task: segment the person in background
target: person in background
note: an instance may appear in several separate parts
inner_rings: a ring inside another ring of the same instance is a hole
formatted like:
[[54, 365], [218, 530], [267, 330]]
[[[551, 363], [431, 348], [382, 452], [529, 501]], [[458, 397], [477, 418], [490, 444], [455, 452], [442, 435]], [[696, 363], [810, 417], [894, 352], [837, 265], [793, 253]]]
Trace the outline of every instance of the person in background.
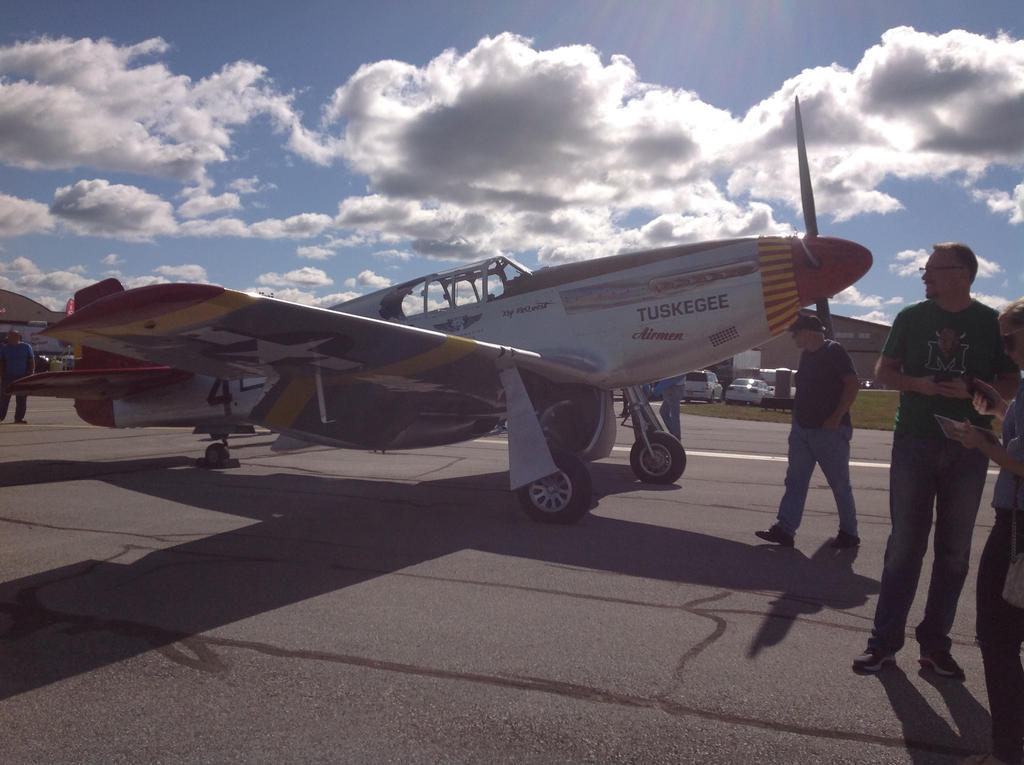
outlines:
[[[964, 763], [996, 765], [1017, 765], [1024, 760], [1024, 667], [1021, 660], [1021, 649], [1024, 642], [1024, 608], [1015, 607], [1002, 598], [1002, 588], [1008, 571], [1014, 513], [1016, 513], [1017, 551], [1024, 551], [1024, 490], [1021, 483], [1024, 472], [1024, 381], [1019, 386], [1013, 400], [1008, 406], [991, 386], [976, 381], [973, 405], [978, 412], [1002, 417], [1002, 445], [973, 428], [966, 419], [960, 430], [960, 440], [967, 447], [977, 449], [1001, 467], [993, 493], [995, 520], [980, 560], [977, 578], [976, 632], [982, 655], [991, 718], [992, 750], [990, 754], [972, 755]], [[1024, 366], [1024, 301], [1023, 297], [1001, 311], [999, 319], [1000, 330], [1006, 351], [1019, 366]]]
[[852, 360], [841, 344], [825, 338], [826, 328], [816, 315], [801, 315], [789, 327], [796, 346], [802, 350], [796, 380], [796, 393], [788, 445], [788, 466], [785, 481], [785, 492], [779, 506], [776, 523], [768, 530], [754, 532], [759, 538], [788, 547], [793, 547], [796, 532], [801, 522], [811, 477], [816, 465], [820, 467], [834, 495], [839, 516], [839, 533], [831, 543], [832, 548], [850, 548], [859, 545], [855, 503], [849, 475], [850, 443], [853, 431], [849, 410], [859, 391], [859, 383]]
[[[7, 415], [11, 396], [7, 392], [7, 387], [20, 378], [34, 373], [35, 367], [35, 360], [33, 351], [30, 345], [22, 341], [20, 331], [12, 329], [7, 332], [7, 342], [0, 350], [0, 417], [0, 421], [4, 420]], [[25, 424], [25, 417], [27, 406], [27, 396], [19, 395], [16, 398], [15, 415], [15, 423]]]
[[971, 298], [970, 290], [979, 264], [971, 248], [959, 243], [936, 244], [922, 271], [926, 300], [906, 307], [897, 315], [875, 367], [877, 381], [901, 393], [896, 414], [890, 468], [890, 516], [892, 525], [886, 548], [872, 632], [865, 651], [853, 660], [853, 671], [874, 673], [895, 662], [895, 655], [904, 645], [907, 617], [917, 589], [934, 516], [934, 558], [923, 618], [915, 630], [921, 666], [941, 676], [964, 680], [964, 671], [951, 656], [949, 634], [968, 569], [973, 530], [989, 463], [986, 454], [945, 437], [935, 415], [959, 421], [965, 417], [986, 428], [991, 421], [973, 409], [967, 379], [989, 380], [1004, 398], [1013, 395], [1019, 379], [1018, 369], [1002, 348], [997, 311]]
[[660, 415], [667, 429], [677, 440], [681, 439], [680, 411], [681, 395], [680, 387], [686, 375], [681, 375], [676, 377], [664, 379], [654, 384], [652, 390], [653, 395], [661, 395], [663, 404], [660, 409]]

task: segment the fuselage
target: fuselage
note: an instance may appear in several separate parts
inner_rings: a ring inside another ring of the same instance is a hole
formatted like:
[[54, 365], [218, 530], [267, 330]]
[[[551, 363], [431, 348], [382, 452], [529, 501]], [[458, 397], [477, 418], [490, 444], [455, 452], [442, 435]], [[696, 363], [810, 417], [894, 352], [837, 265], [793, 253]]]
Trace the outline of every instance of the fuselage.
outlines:
[[[488, 342], [533, 350], [553, 365], [565, 365], [585, 373], [590, 384], [607, 389], [648, 382], [710, 365], [762, 343], [787, 328], [801, 307], [833, 295], [852, 284], [871, 267], [871, 253], [854, 243], [832, 238], [765, 237], [719, 241], [634, 253], [528, 272], [524, 269], [492, 295], [487, 261], [423, 278], [337, 305], [334, 310], [381, 318]], [[404, 293], [406, 310], [395, 314]]]

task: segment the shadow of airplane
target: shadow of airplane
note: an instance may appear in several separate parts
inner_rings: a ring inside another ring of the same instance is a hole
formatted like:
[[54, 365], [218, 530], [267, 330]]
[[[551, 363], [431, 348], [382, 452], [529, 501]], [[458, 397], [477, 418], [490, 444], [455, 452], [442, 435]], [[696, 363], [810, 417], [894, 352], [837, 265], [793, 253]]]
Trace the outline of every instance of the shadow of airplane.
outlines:
[[[257, 476], [197, 469], [189, 459], [165, 458], [102, 463], [47, 461], [0, 464], [0, 483], [98, 479], [122, 489], [127, 502], [132, 492], [253, 520], [250, 525], [167, 547], [167, 539], [156, 537], [149, 544], [139, 532], [125, 539], [131, 562], [90, 560], [0, 584], [0, 698], [6, 698], [159, 648], [172, 660], [216, 670], [216, 658], [182, 651], [192, 636], [465, 549], [633, 576], [701, 585], [720, 590], [780, 591], [820, 608], [852, 609], [877, 590], [877, 581], [854, 574], [848, 566], [823, 565], [817, 557], [772, 554], [764, 548], [690, 531], [589, 514], [575, 526], [548, 526], [529, 521], [510, 500], [504, 471], [418, 483], [331, 477], [296, 472]], [[614, 465], [594, 464], [595, 482], [604, 494], [637, 490], [637, 482]], [[782, 640], [783, 634], [764, 634], [763, 644]], [[125, 504], [120, 511], [130, 516], [133, 507]]]

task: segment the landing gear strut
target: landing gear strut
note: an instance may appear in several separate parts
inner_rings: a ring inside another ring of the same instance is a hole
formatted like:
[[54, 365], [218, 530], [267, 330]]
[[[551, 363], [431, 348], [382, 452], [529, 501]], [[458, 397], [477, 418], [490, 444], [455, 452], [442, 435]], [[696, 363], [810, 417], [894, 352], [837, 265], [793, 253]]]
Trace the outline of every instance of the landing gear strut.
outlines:
[[649, 483], [662, 484], [674, 483], [684, 472], [686, 465], [686, 454], [680, 442], [671, 434], [666, 431], [654, 412], [640, 386], [630, 386], [623, 390], [636, 439], [630, 451], [630, 463], [634, 473], [640, 481]]

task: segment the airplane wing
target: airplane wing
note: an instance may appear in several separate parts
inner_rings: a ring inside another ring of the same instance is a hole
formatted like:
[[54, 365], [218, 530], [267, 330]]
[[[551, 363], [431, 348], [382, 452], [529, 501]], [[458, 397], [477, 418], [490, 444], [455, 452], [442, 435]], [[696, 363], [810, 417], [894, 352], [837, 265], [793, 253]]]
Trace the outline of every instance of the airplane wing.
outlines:
[[[462, 373], [490, 369], [496, 358], [514, 354], [518, 365], [541, 366], [538, 353], [481, 342], [439, 332], [243, 293], [209, 285], [161, 284], [116, 294], [89, 305], [45, 331], [61, 340], [103, 350], [158, 365], [223, 379], [309, 375], [327, 375], [333, 384], [367, 382], [398, 390], [451, 387], [458, 390], [469, 385]], [[566, 367], [564, 375], [574, 378], [583, 374]]]
[[95, 400], [123, 397], [180, 382], [192, 376], [190, 372], [160, 366], [128, 369], [98, 369], [46, 372], [22, 378], [9, 386], [9, 390], [12, 394]]
[[[320, 443], [377, 448], [406, 448], [462, 440], [483, 434], [473, 429], [488, 428], [507, 412], [509, 390], [501, 375], [513, 366], [551, 372], [538, 354], [403, 325], [224, 289], [210, 285], [164, 284], [140, 288], [98, 299], [47, 330], [61, 340], [185, 371], [222, 379], [267, 378], [264, 395], [252, 412], [252, 419], [276, 430]], [[565, 367], [556, 369], [567, 379], [581, 378], [582, 373]]]

